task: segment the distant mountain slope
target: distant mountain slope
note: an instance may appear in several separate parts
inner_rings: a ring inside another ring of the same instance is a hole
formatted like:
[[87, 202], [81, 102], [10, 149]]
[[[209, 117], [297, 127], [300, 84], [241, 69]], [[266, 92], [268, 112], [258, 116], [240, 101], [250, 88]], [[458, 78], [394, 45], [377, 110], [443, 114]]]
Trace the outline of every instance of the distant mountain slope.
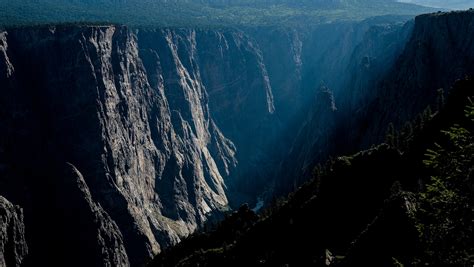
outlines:
[[203, 0], [188, 1], [184, 0], [167, 1], [163, 0], [78, 0], [74, 1], [58, 0], [26, 0], [18, 1], [0, 0], [0, 25], [57, 23], [70, 22], [111, 22], [133, 25], [183, 26], [196, 25], [208, 26], [225, 25], [284, 25], [306, 23], [312, 24], [337, 20], [351, 20], [389, 14], [406, 15], [414, 15], [431, 11], [429, 8], [387, 0], [365, 0], [361, 1], [351, 0], [319, 0], [315, 1], [303, 0], [296, 1], [282, 0], [263, 0], [259, 1], [239, 0], [235, 1]]
[[442, 8], [453, 9], [463, 9], [474, 8], [474, 1], [470, 0], [400, 0], [400, 2], [411, 3], [425, 6]]

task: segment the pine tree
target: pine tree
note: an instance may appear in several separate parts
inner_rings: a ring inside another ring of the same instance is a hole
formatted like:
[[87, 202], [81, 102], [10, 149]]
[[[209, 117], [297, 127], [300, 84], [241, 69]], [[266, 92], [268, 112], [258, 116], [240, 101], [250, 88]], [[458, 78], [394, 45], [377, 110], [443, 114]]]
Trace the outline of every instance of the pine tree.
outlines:
[[445, 89], [441, 88], [437, 90], [437, 111], [439, 112], [444, 106], [445, 105], [444, 90]]
[[[425, 191], [420, 194], [420, 222], [418, 226], [425, 248], [425, 257], [422, 261], [431, 262], [437, 265], [465, 265], [474, 261], [474, 249], [471, 244], [474, 239], [473, 225], [474, 213], [472, 206], [474, 199], [473, 185], [474, 159], [474, 135], [462, 125], [455, 125], [442, 132], [446, 137], [447, 141], [445, 145], [435, 144], [434, 148], [427, 151], [424, 163], [433, 173]], [[470, 128], [472, 129], [474, 120], [474, 103], [467, 106], [465, 113], [471, 122]]]
[[400, 142], [401, 150], [404, 151], [409, 147], [409, 145], [413, 138], [413, 128], [411, 123], [410, 122], [406, 122], [404, 126], [400, 135]]
[[423, 120], [424, 122], [429, 121], [432, 117], [432, 111], [430, 106], [428, 106], [423, 112]]
[[398, 137], [393, 123], [390, 123], [388, 126], [387, 132], [386, 134], [385, 141], [389, 146], [393, 147], [397, 147], [397, 143]]

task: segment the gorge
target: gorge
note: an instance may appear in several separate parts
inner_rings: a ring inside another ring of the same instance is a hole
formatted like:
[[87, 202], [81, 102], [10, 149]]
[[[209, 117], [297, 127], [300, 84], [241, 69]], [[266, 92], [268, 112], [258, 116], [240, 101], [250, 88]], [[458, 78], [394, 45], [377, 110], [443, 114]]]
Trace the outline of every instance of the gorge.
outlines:
[[260, 200], [266, 204], [296, 189], [309, 179], [315, 166], [329, 158], [356, 152], [382, 142], [390, 125], [398, 129], [430, 105], [434, 107], [438, 98], [447, 95], [453, 82], [474, 73], [474, 14], [473, 10], [422, 15], [384, 15], [365, 19], [286, 27], [271, 25], [232, 27], [145, 27], [101, 23], [28, 26], [6, 26], [0, 32], [0, 266], [142, 266], [163, 250], [203, 227], [208, 220], [219, 222], [227, 212], [247, 203], [253, 208]]

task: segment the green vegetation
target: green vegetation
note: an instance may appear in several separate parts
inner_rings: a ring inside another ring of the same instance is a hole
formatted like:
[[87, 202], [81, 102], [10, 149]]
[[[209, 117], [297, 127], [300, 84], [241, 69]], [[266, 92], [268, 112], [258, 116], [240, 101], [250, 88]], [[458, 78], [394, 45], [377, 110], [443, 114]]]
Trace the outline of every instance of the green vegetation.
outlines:
[[426, 248], [423, 255], [423, 261], [431, 261], [440, 265], [453, 264], [462, 265], [468, 262], [474, 262], [474, 249], [472, 245], [474, 215], [474, 192], [473, 188], [474, 168], [474, 136], [472, 132], [474, 120], [474, 104], [471, 100], [465, 111], [468, 120], [464, 127], [457, 124], [442, 132], [445, 138], [443, 145], [436, 143], [434, 149], [428, 149], [424, 163], [433, 174], [424, 191], [420, 192], [420, 222], [418, 226], [423, 244]]
[[171, 27], [192, 26], [280, 25], [325, 23], [336, 20], [360, 20], [368, 17], [392, 14], [397, 15], [414, 15], [431, 11], [431, 9], [387, 0], [335, 0], [331, 1], [309, 0], [292, 1], [288, 0], [271, 0], [249, 1], [245, 0], [233, 1], [220, 1], [216, 0], [198, 1], [131, 0], [125, 1], [88, 0], [77, 1], [55, 0], [21, 0], [17, 1], [5, 0], [0, 0], [0, 24], [5, 26], [75, 22], [88, 22], [103, 21], [138, 26], [167, 26]]

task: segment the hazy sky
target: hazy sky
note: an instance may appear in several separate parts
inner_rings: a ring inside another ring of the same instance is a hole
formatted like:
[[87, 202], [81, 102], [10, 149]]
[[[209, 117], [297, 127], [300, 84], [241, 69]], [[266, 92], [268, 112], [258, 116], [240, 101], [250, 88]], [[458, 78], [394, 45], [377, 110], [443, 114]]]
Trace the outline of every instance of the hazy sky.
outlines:
[[436, 7], [454, 9], [463, 9], [474, 8], [474, 0], [400, 0], [400, 2], [405, 2], [434, 7]]

